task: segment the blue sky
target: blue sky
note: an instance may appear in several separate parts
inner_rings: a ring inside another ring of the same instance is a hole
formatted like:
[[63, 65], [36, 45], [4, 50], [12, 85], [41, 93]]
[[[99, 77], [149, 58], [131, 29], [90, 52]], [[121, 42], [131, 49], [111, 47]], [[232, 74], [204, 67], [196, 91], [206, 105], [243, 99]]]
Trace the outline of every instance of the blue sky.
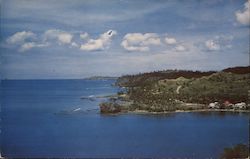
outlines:
[[97, 75], [108, 76], [117, 76], [155, 70], [172, 69], [211, 70], [219, 70], [228, 67], [249, 65], [249, 9], [250, 1], [244, 0], [190, 0], [186, 1], [180, 0], [99, 0], [1, 0], [1, 36], [0, 47], [1, 51], [0, 64], [1, 78], [20, 79], [78, 78]]

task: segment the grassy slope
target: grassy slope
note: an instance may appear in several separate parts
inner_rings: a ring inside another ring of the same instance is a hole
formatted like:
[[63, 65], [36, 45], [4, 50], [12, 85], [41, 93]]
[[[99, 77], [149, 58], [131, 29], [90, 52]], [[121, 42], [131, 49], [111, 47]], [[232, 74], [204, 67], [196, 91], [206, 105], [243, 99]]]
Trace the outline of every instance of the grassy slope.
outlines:
[[[222, 72], [212, 74], [212, 75], [194, 79], [190, 79], [180, 78], [173, 80], [161, 80], [156, 83], [155, 89], [158, 89], [163, 92], [168, 92], [172, 94], [177, 99], [181, 100], [185, 102], [193, 102], [202, 103], [206, 104], [210, 102], [217, 101], [223, 102], [224, 100], [228, 100], [232, 102], [240, 102], [242, 101], [247, 102], [248, 94], [248, 90], [250, 90], [250, 83], [249, 74], [237, 74]], [[178, 86], [182, 86], [179, 90], [179, 95], [176, 91]]]

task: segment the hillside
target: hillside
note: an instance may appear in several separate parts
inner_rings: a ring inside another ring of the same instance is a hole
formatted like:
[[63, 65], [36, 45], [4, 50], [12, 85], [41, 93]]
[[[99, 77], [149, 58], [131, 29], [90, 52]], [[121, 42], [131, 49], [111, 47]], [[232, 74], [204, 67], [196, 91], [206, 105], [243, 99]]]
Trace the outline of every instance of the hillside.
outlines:
[[[158, 80], [167, 79], [176, 79], [180, 77], [183, 77], [188, 79], [193, 78], [200, 78], [204, 76], [208, 76], [214, 73], [216, 73], [216, 71], [211, 71], [203, 72], [199, 71], [183, 70], [167, 70], [163, 71], [157, 71], [146, 73], [142, 73], [134, 75], [126, 75], [118, 78], [116, 84], [119, 86], [128, 87], [132, 87], [141, 86], [149, 84], [153, 82], [157, 82]], [[225, 69], [220, 72], [223, 72], [238, 74], [245, 74], [250, 73], [250, 66], [245, 66], [247, 67], [234, 67]]]
[[[115, 107], [121, 110], [127, 110], [131, 111], [138, 110], [144, 110], [152, 112], [157, 112], [181, 110], [205, 109], [209, 103], [217, 101], [217, 102], [222, 103], [226, 101], [233, 103], [243, 102], [248, 103], [248, 90], [250, 90], [250, 73], [248, 67], [238, 67], [223, 70], [219, 72], [215, 72], [181, 71], [172, 70], [147, 73], [121, 77], [117, 79], [117, 85], [124, 87], [126, 87], [126, 92], [118, 92], [120, 99], [115, 103]], [[106, 108], [114, 106], [111, 102], [106, 105], [101, 105]], [[184, 103], [194, 103], [189, 105]], [[120, 104], [123, 107], [119, 107]]]
[[243, 74], [250, 73], [250, 66], [246, 67], [236, 67], [228, 68], [221, 71], [225, 72], [229, 72], [237, 74]]
[[149, 84], [153, 82], [157, 82], [158, 80], [167, 79], [175, 79], [180, 77], [189, 78], [198, 78], [210, 75], [216, 72], [214, 71], [203, 72], [197, 71], [178, 70], [167, 70], [165, 71], [157, 71], [153, 72], [145, 73], [134, 75], [128, 75], [120, 77], [117, 80], [117, 85], [120, 86], [126, 87], [141, 86]]

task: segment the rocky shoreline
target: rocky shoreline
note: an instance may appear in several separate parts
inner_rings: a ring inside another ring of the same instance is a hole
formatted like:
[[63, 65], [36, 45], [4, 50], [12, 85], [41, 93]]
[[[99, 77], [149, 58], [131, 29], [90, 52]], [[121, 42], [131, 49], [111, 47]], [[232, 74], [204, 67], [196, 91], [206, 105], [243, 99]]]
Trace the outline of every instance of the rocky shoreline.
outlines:
[[122, 114], [126, 113], [135, 114], [160, 114], [179, 113], [184, 113], [203, 112], [225, 112], [244, 113], [250, 113], [250, 110], [242, 109], [214, 109], [208, 108], [208, 106], [204, 104], [192, 103], [182, 103], [182, 107], [186, 107], [186, 109], [178, 109], [171, 111], [151, 111], [139, 109], [131, 110], [131, 105], [133, 105], [133, 101], [127, 101], [129, 100], [124, 101], [120, 100], [114, 100], [112, 101], [100, 103], [100, 113], [105, 114]]
[[196, 113], [203, 112], [226, 112], [241, 113], [250, 113], [250, 110], [239, 110], [223, 109], [202, 109], [198, 110], [179, 110], [168, 112], [150, 112], [142, 110], [133, 111], [129, 111], [125, 113], [140, 114], [163, 114], [178, 113], [191, 113], [198, 112]]
[[[222, 109], [216, 108], [209, 108], [209, 105], [202, 104], [196, 103], [188, 103], [180, 102], [175, 106], [176, 108], [175, 110], [167, 111], [151, 111], [144, 109], [139, 109], [135, 106], [134, 101], [128, 99], [127, 95], [112, 95], [112, 99], [110, 97], [108, 102], [103, 102], [99, 104], [100, 108], [100, 113], [103, 114], [122, 114], [126, 113], [137, 114], [160, 114], [179, 113], [183, 113], [202, 112], [226, 112], [245, 113], [250, 113], [250, 109], [236, 109], [220, 108]], [[150, 106], [145, 106], [148, 107]]]

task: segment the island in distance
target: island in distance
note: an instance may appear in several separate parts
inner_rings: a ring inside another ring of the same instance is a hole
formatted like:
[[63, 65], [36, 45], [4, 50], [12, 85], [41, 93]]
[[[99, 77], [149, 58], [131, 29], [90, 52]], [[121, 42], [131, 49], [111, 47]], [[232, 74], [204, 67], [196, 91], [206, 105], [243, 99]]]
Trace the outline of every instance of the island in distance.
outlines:
[[118, 79], [118, 77], [104, 76], [90, 76], [92, 77], [83, 78], [86, 80], [114, 80]]
[[125, 88], [121, 91], [117, 92], [117, 94], [110, 97], [108, 101], [100, 103], [100, 112], [106, 114], [131, 112], [136, 113], [163, 113], [174, 112], [197, 111], [222, 111], [245, 112], [250, 112], [249, 99], [248, 95], [250, 88], [250, 66], [245, 67], [240, 67], [228, 68], [221, 71], [213, 71], [205, 72], [181, 70], [168, 70], [137, 74], [138, 75], [128, 75], [120, 77], [116, 80], [116, 85]]

